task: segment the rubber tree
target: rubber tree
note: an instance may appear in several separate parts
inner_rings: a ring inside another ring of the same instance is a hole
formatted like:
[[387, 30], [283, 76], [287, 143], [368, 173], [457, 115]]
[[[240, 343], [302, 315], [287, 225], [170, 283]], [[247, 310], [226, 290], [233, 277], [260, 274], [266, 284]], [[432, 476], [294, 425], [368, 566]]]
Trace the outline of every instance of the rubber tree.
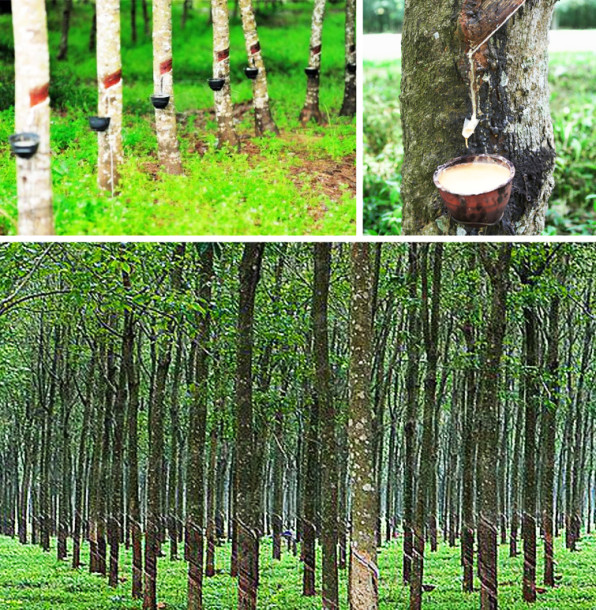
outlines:
[[122, 145], [122, 75], [120, 33], [120, 0], [104, 0], [96, 2], [97, 46], [97, 65], [99, 94], [98, 115], [111, 118], [107, 131], [98, 133], [98, 184], [101, 189], [109, 190], [113, 192], [116, 188], [120, 179], [119, 170], [123, 158]]
[[346, 0], [345, 50], [345, 58], [346, 62], [344, 79], [345, 83], [344, 88], [344, 96], [342, 106], [339, 113], [342, 116], [354, 116], [356, 112], [356, 36], [355, 32], [356, 0]]
[[349, 587], [350, 608], [357, 610], [375, 610], [378, 606], [377, 535], [377, 490], [373, 456], [374, 448], [374, 434], [372, 413], [371, 386], [373, 353], [372, 346], [372, 314], [371, 265], [369, 244], [361, 243], [352, 246], [352, 283], [350, 329], [350, 406], [348, 428], [352, 491]]
[[463, 120], [471, 115], [470, 85], [466, 52], [472, 50], [466, 40], [478, 41], [476, 31], [487, 32], [497, 26], [491, 16], [507, 7], [517, 8], [521, 1], [469, 0], [454, 2], [450, 0], [406, 0], [402, 44], [401, 110], [404, 145], [403, 179], [402, 184], [404, 233], [433, 235], [464, 234], [465, 230], [446, 215], [432, 178], [437, 167], [451, 159], [469, 153], [497, 153], [512, 161], [516, 169], [511, 199], [499, 224], [486, 228], [486, 234], [536, 235], [542, 232], [549, 197], [553, 187], [554, 143], [549, 107], [548, 72], [548, 34], [555, 0], [529, 0], [473, 55], [478, 87], [479, 123], [467, 149], [462, 134]]
[[249, 65], [259, 70], [257, 76], [253, 81], [253, 103], [255, 115], [255, 135], [260, 136], [267, 132], [277, 134], [279, 131], [271, 115], [269, 101], [266, 71], [258, 35], [252, 0], [239, 0], [243, 30]]
[[54, 231], [50, 158], [50, 140], [49, 57], [45, 3], [43, 0], [23, 0], [14, 4], [13, 11], [14, 44], [15, 48], [15, 121], [17, 133], [35, 133], [39, 138], [39, 146], [37, 152], [29, 159], [17, 158], [18, 228], [19, 235], [52, 235]]
[[224, 87], [219, 91], [214, 91], [215, 113], [218, 126], [218, 145], [221, 146], [226, 144], [233, 147], [238, 145], [238, 139], [234, 127], [233, 106], [231, 96], [230, 73], [230, 40], [228, 3], [224, 0], [211, 0], [211, 12], [213, 24], [213, 77], [225, 79]]
[[300, 114], [299, 119], [303, 125], [312, 120], [319, 124], [323, 124], [326, 122], [324, 117], [319, 108], [320, 70], [321, 65], [322, 35], [323, 22], [326, 4], [326, 0], [315, 0], [312, 18], [310, 43], [309, 60], [308, 68], [312, 69], [311, 73], [307, 75], [307, 88], [305, 102]]
[[477, 469], [478, 491], [478, 570], [481, 587], [480, 598], [482, 610], [496, 610], [497, 605], [498, 494], [498, 473], [495, 468], [499, 454], [499, 435], [495, 433], [499, 426], [499, 401], [500, 371], [506, 325], [506, 303], [511, 252], [511, 244], [500, 244], [496, 263], [484, 244], [480, 250], [481, 259], [492, 284], [492, 303], [485, 338], [486, 349], [481, 371], [478, 423], [478, 442]]
[[174, 98], [172, 44], [172, 0], [153, 0], [153, 70], [155, 94], [169, 96], [169, 101], [166, 107], [162, 109], [156, 107], [155, 112], [159, 162], [165, 171], [170, 174], [182, 174], [182, 166], [178, 139]]

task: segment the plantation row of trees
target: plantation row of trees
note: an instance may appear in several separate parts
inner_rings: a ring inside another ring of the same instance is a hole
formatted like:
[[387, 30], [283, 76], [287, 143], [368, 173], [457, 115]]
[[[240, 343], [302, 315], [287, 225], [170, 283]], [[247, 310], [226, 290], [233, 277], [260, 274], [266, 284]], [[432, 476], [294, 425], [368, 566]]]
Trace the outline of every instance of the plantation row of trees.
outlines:
[[[50, 67], [45, 0], [24, 0], [13, 8], [16, 85], [16, 132], [27, 145], [37, 144], [32, 154], [20, 155], [16, 148], [19, 210], [19, 233], [27, 235], [48, 235], [54, 233], [50, 159]], [[120, 0], [104, 0], [96, 3], [92, 29], [92, 41], [97, 48], [98, 118], [92, 126], [98, 133], [98, 185], [114, 194], [118, 187], [120, 166], [123, 160], [122, 130], [123, 106], [123, 75], [121, 55]], [[183, 170], [178, 139], [174, 92], [172, 38], [172, 0], [153, 0], [152, 11], [154, 98], [159, 164], [169, 174], [181, 174]], [[234, 124], [230, 77], [230, 45], [228, 1], [211, 0], [211, 20], [213, 28], [213, 77], [209, 82], [214, 92], [215, 112], [218, 128], [218, 146], [237, 147], [239, 143]], [[253, 100], [256, 136], [280, 133], [270, 110], [266, 70], [251, 0], [239, 0], [248, 63], [247, 73], [253, 82]], [[320, 124], [327, 122], [319, 108], [319, 93], [323, 21], [326, 0], [318, 0], [314, 5], [305, 102], [299, 118], [304, 125], [313, 120]], [[355, 0], [346, 0], [346, 56], [344, 101], [340, 111], [342, 116], [354, 116], [356, 103]], [[68, 35], [73, 7], [73, 0], [63, 0], [63, 24], [58, 59], [68, 59]], [[136, 2], [132, 3], [133, 19], [136, 20]], [[148, 7], [143, 2], [144, 16], [148, 20]], [[192, 4], [185, 3], [185, 15]]]
[[[324, 608], [340, 608], [339, 571], [349, 566], [349, 607], [368, 610], [378, 607], [378, 578], [400, 580], [410, 585], [410, 608], [422, 607], [423, 592], [433, 587], [425, 578], [425, 557], [437, 549], [441, 535], [449, 545], [461, 545], [463, 592], [473, 592], [475, 572], [479, 576], [481, 608], [498, 607], [497, 553], [525, 554], [520, 596], [533, 603], [540, 586], [553, 587], [557, 578], [552, 540], [564, 533], [567, 546], [576, 551], [582, 528], [592, 528], [596, 519], [593, 403], [594, 247], [574, 244], [250, 244], [201, 244], [5, 245], [0, 251], [4, 271], [0, 304], [3, 374], [0, 390], [0, 513], [2, 533], [51, 551], [77, 568], [83, 563], [116, 585], [120, 577], [122, 544], [132, 549], [132, 595], [152, 609], [157, 605], [157, 559], [167, 548], [171, 560], [188, 561], [188, 608], [201, 608], [203, 578], [212, 577], [219, 544], [232, 543], [231, 574], [238, 577], [238, 608], [257, 608], [260, 542], [270, 536], [275, 560], [287, 549], [302, 558], [304, 596], [320, 595]], [[393, 573], [378, 573], [377, 549], [397, 536], [404, 536], [403, 560]], [[89, 541], [89, 558], [81, 556], [82, 540]], [[544, 556], [544, 573], [537, 574], [537, 556]]]

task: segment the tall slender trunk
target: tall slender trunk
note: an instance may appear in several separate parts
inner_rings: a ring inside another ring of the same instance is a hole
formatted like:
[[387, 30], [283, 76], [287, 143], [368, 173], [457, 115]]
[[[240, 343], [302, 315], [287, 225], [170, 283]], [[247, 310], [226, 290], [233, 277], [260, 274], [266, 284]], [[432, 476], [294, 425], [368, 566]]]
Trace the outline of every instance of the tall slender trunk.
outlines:
[[345, 59], [346, 63], [344, 81], [344, 96], [342, 106], [339, 112], [340, 116], [354, 116], [356, 112], [356, 37], [355, 32], [356, 0], [346, 0], [346, 15], [345, 38]]
[[319, 404], [315, 394], [309, 404], [309, 412], [307, 417], [304, 459], [304, 473], [301, 498], [303, 502], [301, 525], [301, 550], [303, 565], [303, 583], [302, 592], [304, 596], [313, 596], [317, 593], [315, 589], [316, 573], [316, 522], [317, 500], [317, 483], [319, 468]]
[[240, 265], [240, 290], [239, 299], [237, 364], [236, 381], [236, 401], [237, 405], [236, 418], [236, 517], [235, 522], [238, 550], [238, 610], [255, 610], [257, 606], [259, 554], [259, 525], [255, 517], [255, 507], [260, 506], [258, 481], [260, 481], [255, 462], [256, 432], [253, 413], [253, 389], [252, 368], [254, 309], [256, 292], [259, 281], [264, 243], [245, 243], [243, 256]]
[[557, 294], [552, 300], [549, 321], [549, 340], [547, 361], [551, 390], [551, 400], [544, 403], [542, 408], [543, 452], [543, 463], [544, 469], [542, 479], [542, 524], [544, 539], [544, 584], [548, 587], [554, 587], [554, 542], [553, 521], [555, 509], [554, 502], [554, 491], [556, 436], [556, 416], [560, 392], [558, 379], [559, 371], [559, 356], [558, 352], [559, 330], [559, 308], [560, 300]]
[[339, 607], [338, 594], [337, 544], [337, 491], [338, 487], [336, 429], [336, 416], [331, 391], [331, 373], [329, 361], [328, 326], [328, 302], [331, 262], [331, 243], [315, 243], [314, 248], [314, 280], [312, 306], [313, 352], [315, 364], [315, 390], [318, 402], [321, 422], [321, 535], [322, 557], [322, 608], [334, 610]]
[[[202, 596], [202, 584], [204, 541], [204, 464], [207, 406], [207, 383], [209, 371], [209, 346], [210, 316], [208, 311], [198, 316], [194, 341], [196, 350], [194, 367], [192, 399], [189, 423], [187, 479], [187, 505], [186, 530], [188, 549], [188, 610], [199, 610], [203, 607]], [[208, 307], [211, 300], [211, 285], [213, 281], [213, 248], [209, 245], [201, 254], [199, 301], [204, 307]]]
[[428, 495], [432, 477], [432, 469], [435, 462], [434, 454], [434, 418], [436, 394], [436, 374], [438, 354], [438, 347], [437, 343], [438, 329], [439, 300], [441, 284], [441, 273], [443, 244], [435, 244], [432, 280], [432, 298], [428, 299], [428, 246], [425, 246], [423, 257], [421, 278], [422, 282], [422, 326], [427, 359], [424, 386], [424, 404], [419, 481], [416, 500], [416, 509], [414, 525], [412, 569], [410, 583], [410, 610], [420, 610], [422, 603], [426, 514]]
[[68, 55], [68, 42], [72, 8], [73, 0], [64, 0], [61, 30], [61, 37], [58, 55], [57, 56], [57, 60], [66, 60]]
[[309, 62], [308, 68], [312, 69], [312, 73], [307, 75], [307, 89], [305, 102], [300, 114], [299, 120], [304, 125], [313, 120], [319, 124], [325, 124], [326, 120], [319, 108], [319, 96], [322, 41], [322, 31], [326, 0], [315, 0], [312, 18], [310, 43]]
[[46, 10], [44, 0], [20, 0], [13, 5], [13, 22], [15, 57], [15, 123], [17, 133], [34, 133], [39, 139], [39, 145], [36, 153], [29, 159], [17, 158], [18, 230], [19, 235], [54, 235], [54, 229], [50, 159], [50, 110], [49, 87], [50, 76]]
[[[217, 470], [218, 432], [218, 425], [216, 422], [212, 424], [210, 435], [210, 443], [209, 464], [207, 478], [207, 524], [206, 531], [207, 547], [205, 571], [205, 576], [210, 577], [215, 576], [215, 550], [217, 542], [217, 537], [215, 517], [216, 474]], [[218, 404], [218, 410], [222, 407]], [[221, 477], [224, 472], [220, 472]]]
[[523, 506], [522, 529], [524, 556], [523, 587], [523, 597], [526, 602], [534, 602], [536, 598], [536, 453], [536, 426], [537, 414], [536, 403], [539, 393], [536, 367], [538, 363], [538, 320], [533, 309], [530, 304], [524, 308], [524, 325], [526, 344], [526, 364], [527, 372], [525, 376], [525, 433], [524, 456]]
[[497, 598], [497, 562], [498, 502], [498, 475], [495, 465], [498, 461], [499, 449], [499, 435], [494, 433], [498, 428], [500, 368], [506, 324], [506, 300], [508, 289], [508, 279], [511, 254], [511, 244], [500, 245], [497, 262], [492, 262], [491, 256], [484, 247], [480, 251], [482, 261], [492, 284], [492, 299], [490, 315], [486, 332], [486, 350], [481, 374], [478, 421], [478, 454], [477, 458], [478, 484], [478, 569], [481, 586], [480, 596], [481, 610], [494, 610], [498, 607]]
[[170, 174], [182, 174], [182, 166], [177, 131], [173, 81], [172, 34], [172, 0], [153, 0], [153, 66], [154, 88], [155, 94], [169, 96], [169, 102], [164, 109], [155, 108], [155, 114], [159, 161], [164, 170]]
[[97, 24], [97, 63], [99, 92], [98, 115], [111, 118], [107, 131], [98, 133], [98, 184], [101, 189], [115, 192], [120, 178], [120, 167], [123, 158], [122, 141], [122, 71], [120, 41], [120, 0], [101, 0], [96, 2]]
[[373, 332], [371, 300], [371, 264], [368, 244], [355, 244], [352, 248], [352, 284], [350, 330], [350, 396], [349, 443], [353, 488], [352, 517], [352, 528], [350, 548], [349, 595], [350, 608], [357, 610], [375, 610], [378, 606], [377, 536], [376, 531], [378, 521], [376, 476], [374, 470], [373, 442], [374, 431], [372, 423], [371, 385], [372, 339]]
[[420, 322], [417, 303], [418, 295], [418, 245], [413, 243], [409, 248], [409, 266], [408, 270], [409, 284], [408, 349], [408, 359], [406, 371], [406, 409], [404, 425], [404, 437], [405, 451], [403, 493], [404, 499], [403, 527], [404, 531], [403, 578], [404, 583], [410, 583], [413, 552], [414, 500], [416, 490], [415, 479], [417, 447], [418, 396], [419, 392], [419, 348]]
[[234, 147], [238, 145], [238, 140], [234, 126], [233, 106], [231, 97], [230, 74], [230, 40], [228, 6], [227, 0], [211, 0], [211, 12], [213, 23], [213, 77], [225, 79], [225, 83], [221, 91], [214, 91], [215, 113], [218, 126], [218, 146], [228, 145]]
[[268, 132], [278, 135], [279, 131], [271, 115], [268, 92], [266, 71], [258, 35], [252, 0], [239, 0], [246, 50], [250, 66], [258, 69], [258, 76], [253, 82], [253, 101], [255, 116], [255, 135], [260, 136]]
[[137, 21], [137, 0], [131, 0], [131, 11], [130, 15], [131, 19], [131, 39], [134, 46], [138, 42]]

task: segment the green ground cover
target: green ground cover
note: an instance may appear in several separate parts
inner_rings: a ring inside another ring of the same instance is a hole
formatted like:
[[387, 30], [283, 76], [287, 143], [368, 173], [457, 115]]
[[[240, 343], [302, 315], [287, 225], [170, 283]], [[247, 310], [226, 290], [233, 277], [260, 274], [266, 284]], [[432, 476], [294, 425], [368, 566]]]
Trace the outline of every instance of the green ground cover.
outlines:
[[[68, 564], [56, 562], [54, 547], [51, 553], [44, 553], [37, 547], [20, 545], [15, 540], [0, 537], [0, 609], [23, 608], [30, 610], [129, 610], [141, 608], [141, 604], [130, 599], [130, 553], [124, 553], [123, 580], [117, 589], [110, 589], [102, 577], [88, 574], [85, 567], [73, 572]], [[558, 572], [561, 576], [557, 588], [539, 593], [537, 601], [533, 606], [537, 610], [568, 608], [586, 610], [596, 608], [596, 574], [593, 568], [596, 558], [596, 536], [582, 538], [579, 552], [572, 553], [562, 548], [562, 539], [557, 540], [555, 552]], [[320, 607], [320, 599], [301, 597], [302, 569], [298, 559], [285, 551], [281, 562], [272, 562], [270, 544], [263, 543], [261, 557], [261, 578], [259, 592], [259, 609], [315, 609]], [[442, 544], [437, 553], [429, 554], [425, 569], [425, 583], [435, 585], [435, 590], [425, 594], [425, 607], [454, 610], [472, 610], [478, 608], [478, 594], [462, 594], [461, 589], [461, 570], [459, 564], [459, 547], [451, 548]], [[407, 607], [408, 591], [401, 583], [401, 540], [386, 545], [379, 553], [380, 579], [380, 609], [387, 610]], [[215, 610], [234, 608], [236, 599], [236, 581], [228, 575], [230, 546], [226, 545], [217, 550], [217, 576], [205, 580], [204, 602], [206, 608]], [[521, 598], [523, 558], [509, 559], [507, 546], [501, 546], [499, 552], [499, 607], [516, 610], [529, 607]], [[182, 561], [171, 562], [168, 558], [161, 558], [158, 569], [158, 597], [168, 610], [185, 610], [186, 564]], [[346, 570], [341, 570], [341, 597], [346, 600]], [[543, 567], [540, 548], [538, 565], [539, 585]], [[85, 546], [83, 556], [86, 562], [88, 550]]]
[[[555, 188], [550, 200], [545, 235], [570, 234], [596, 234], [596, 99], [593, 94], [596, 89], [596, 53], [556, 53], [551, 56], [549, 79], [551, 94], [551, 106], [557, 153], [555, 172]], [[401, 233], [401, 204], [400, 189], [403, 154], [399, 102], [401, 67], [399, 62], [365, 62], [364, 109], [364, 224], [366, 233], [396, 235]]]
[[[344, 58], [344, 6], [331, 5], [324, 25], [321, 82], [321, 107], [328, 114], [329, 126], [301, 128], [297, 118], [304, 101], [312, 5], [295, 3], [259, 16], [259, 31], [269, 78], [272, 113], [283, 134], [278, 138], [254, 138], [250, 81], [243, 76], [246, 57], [240, 19], [232, 20], [231, 39], [232, 92], [242, 144], [240, 153], [215, 149], [216, 131], [212, 92], [205, 83], [211, 74], [212, 33], [205, 4], [193, 13], [184, 31], [181, 27], [180, 3], [174, 5], [174, 64], [176, 102], [185, 175], [180, 177], [162, 176], [157, 170], [156, 141], [149, 95], [153, 92], [151, 39], [144, 37], [139, 14], [140, 39], [136, 47], [131, 44], [127, 3], [123, 3], [124, 145], [125, 161], [120, 195], [111, 199], [96, 188], [97, 136], [88, 129], [87, 116], [96, 113], [96, 56], [88, 50], [91, 8], [77, 3], [73, 19], [69, 61], [55, 61], [59, 39], [59, 11], [49, 13], [50, 23], [53, 177], [56, 230], [61, 235], [92, 235], [133, 234], [146, 235], [355, 234], [355, 121], [337, 116], [343, 98]], [[0, 21], [0, 233], [13, 234], [16, 228], [16, 170], [7, 139], [14, 130], [14, 78], [11, 15], [2, 15]]]

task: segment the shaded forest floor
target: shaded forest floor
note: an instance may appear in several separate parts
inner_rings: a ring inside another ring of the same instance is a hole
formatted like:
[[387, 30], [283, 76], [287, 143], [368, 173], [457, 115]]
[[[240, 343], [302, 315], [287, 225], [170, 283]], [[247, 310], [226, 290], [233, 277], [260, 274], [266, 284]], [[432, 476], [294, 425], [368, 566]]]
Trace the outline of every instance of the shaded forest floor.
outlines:
[[[148, 96], [153, 92], [151, 38], [143, 35], [142, 18], [138, 16], [139, 42], [135, 47], [131, 43], [128, 3], [123, 2], [124, 162], [121, 194], [111, 199], [96, 188], [97, 137], [88, 127], [87, 116], [96, 114], [97, 94], [95, 53], [88, 50], [91, 15], [87, 6], [75, 5], [68, 62], [55, 60], [59, 41], [59, 11], [49, 15], [50, 28], [53, 176], [56, 231], [63, 235], [102, 235], [125, 234], [154, 235], [194, 234], [199, 235], [269, 234], [274, 235], [355, 235], [356, 226], [355, 121], [337, 115], [343, 99], [344, 79], [344, 6], [331, 6], [324, 23], [321, 83], [321, 109], [326, 113], [329, 125], [301, 127], [297, 119], [307, 90], [304, 68], [308, 62], [311, 4], [292, 4], [276, 11], [258, 16], [260, 37], [268, 74], [273, 113], [282, 137], [254, 138], [251, 82], [243, 74], [246, 58], [240, 19], [231, 20], [231, 80], [237, 127], [241, 140], [240, 152], [216, 149], [216, 126], [213, 108], [213, 93], [205, 83], [212, 73], [212, 32], [206, 12], [196, 9], [183, 31], [179, 3], [174, 6], [174, 65], [176, 108], [179, 115], [179, 132], [185, 175], [177, 178], [159, 173], [153, 112]], [[0, 85], [0, 235], [16, 232], [16, 170], [7, 139], [14, 131], [14, 100], [12, 27], [9, 15], [0, 17], [0, 69], [3, 75]]]
[[[557, 155], [555, 170], [555, 188], [550, 200], [545, 235], [580, 234], [593, 235], [596, 231], [596, 101], [594, 97], [596, 86], [596, 53], [551, 53], [549, 79], [551, 94], [551, 107]], [[402, 214], [402, 202], [400, 193], [403, 152], [399, 98], [401, 67], [399, 61], [385, 62], [365, 62], [364, 113], [364, 229], [367, 234], [396, 235], [401, 234]]]
[[[141, 604], [130, 599], [130, 552], [123, 553], [125, 562], [121, 574], [123, 581], [117, 589], [110, 589], [102, 577], [87, 574], [86, 567], [74, 572], [68, 564], [55, 561], [55, 540], [50, 554], [43, 553], [38, 547], [20, 545], [14, 540], [0, 536], [0, 608], [26, 608], [32, 610], [67, 609], [72, 610], [139, 609]], [[557, 539], [555, 555], [561, 579], [557, 588], [539, 594], [535, 609], [571, 608], [587, 610], [596, 607], [596, 536], [583, 536], [579, 552], [571, 553], [562, 548], [562, 538]], [[281, 562], [273, 563], [269, 542], [263, 542], [261, 556], [261, 583], [259, 591], [259, 609], [317, 609], [320, 604], [319, 598], [305, 598], [301, 596], [302, 568], [297, 558], [285, 551]], [[478, 594], [465, 595], [461, 591], [461, 570], [459, 564], [459, 547], [451, 548], [442, 544], [437, 553], [429, 554], [425, 569], [425, 583], [436, 585], [434, 591], [425, 594], [425, 606], [453, 610], [470, 610], [478, 608]], [[407, 608], [408, 591], [401, 583], [401, 539], [384, 547], [379, 554], [380, 582], [380, 609]], [[236, 581], [227, 574], [231, 546], [226, 545], [217, 549], [217, 576], [205, 580], [204, 600], [206, 608], [222, 610], [236, 607]], [[186, 610], [186, 563], [162, 558], [158, 568], [158, 596], [166, 609]], [[508, 557], [508, 547], [502, 545], [499, 550], [499, 607], [514, 609], [529, 608], [521, 598], [522, 556], [512, 559]], [[346, 573], [344, 569], [341, 573], [341, 599], [346, 600]], [[543, 567], [540, 547], [538, 567], [539, 587]], [[89, 557], [86, 545], [83, 554], [84, 562]]]

